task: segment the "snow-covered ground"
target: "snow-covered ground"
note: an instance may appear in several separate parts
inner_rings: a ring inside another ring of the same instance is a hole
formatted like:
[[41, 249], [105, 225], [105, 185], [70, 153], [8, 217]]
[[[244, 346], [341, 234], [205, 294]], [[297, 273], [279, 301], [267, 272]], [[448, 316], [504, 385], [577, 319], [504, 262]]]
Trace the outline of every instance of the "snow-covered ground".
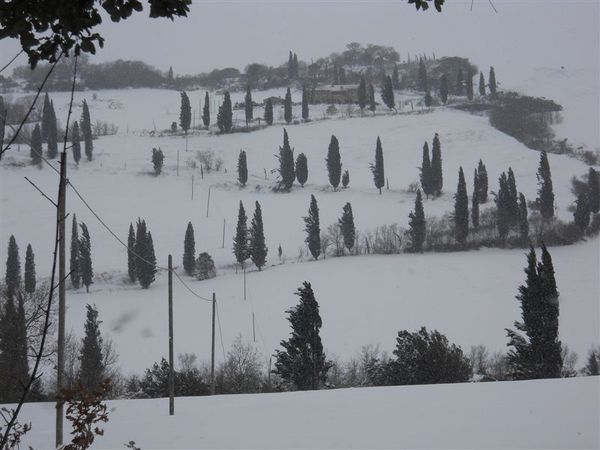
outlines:
[[[121, 448], [132, 439], [142, 449], [224, 448], [249, 448], [264, 449], [287, 448], [408, 448], [416, 449], [445, 448], [481, 449], [536, 448], [593, 449], [599, 446], [599, 412], [600, 380], [597, 376], [585, 378], [514, 382], [369, 388], [272, 394], [176, 398], [175, 416], [168, 416], [168, 399], [108, 401], [110, 419], [105, 427], [105, 435], [98, 438], [93, 448]], [[54, 404], [26, 404], [21, 420], [30, 420], [34, 426], [23, 443], [39, 449], [51, 448], [54, 441]]]

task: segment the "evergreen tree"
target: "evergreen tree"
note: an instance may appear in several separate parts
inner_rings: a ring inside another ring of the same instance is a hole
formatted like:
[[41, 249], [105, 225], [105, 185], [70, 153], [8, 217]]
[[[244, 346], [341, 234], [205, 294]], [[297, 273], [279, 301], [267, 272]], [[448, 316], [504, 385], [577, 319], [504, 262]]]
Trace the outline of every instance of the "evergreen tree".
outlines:
[[599, 366], [600, 356], [597, 351], [591, 350], [588, 355], [587, 363], [584, 369], [584, 373], [589, 376], [595, 376], [600, 375], [600, 370]]
[[80, 244], [77, 219], [75, 214], [73, 214], [72, 225], [71, 245], [70, 252], [70, 275], [71, 285], [77, 290], [80, 286], [81, 279], [80, 256], [80, 251], [79, 244]]
[[455, 199], [454, 213], [455, 237], [458, 243], [465, 246], [469, 230], [469, 219], [468, 198], [465, 179], [462, 167], [459, 168], [459, 177]]
[[330, 143], [328, 148], [328, 152], [326, 160], [327, 169], [330, 183], [333, 187], [336, 192], [340, 182], [342, 166], [340, 154], [339, 149], [339, 143], [336, 137], [332, 134]]
[[134, 246], [135, 254], [135, 266], [136, 278], [141, 281], [142, 273], [145, 268], [145, 264], [143, 260], [144, 256], [144, 253], [146, 253], [147, 233], [147, 227], [145, 221], [139, 218], [136, 224], [135, 247]]
[[56, 117], [52, 99], [49, 105], [48, 123], [47, 126], [48, 126], [47, 145], [48, 145], [47, 152], [49, 159], [53, 159], [57, 157], [58, 153], [58, 137]]
[[480, 216], [479, 207], [478, 192], [475, 188], [473, 191], [471, 205], [472, 203], [471, 212], [471, 219], [473, 227], [476, 231], [479, 227], [479, 218]]
[[174, 80], [174, 76], [172, 66], [169, 67], [167, 78], [170, 85], [171, 84], [172, 84]]
[[495, 76], [495, 72], [493, 67], [490, 67], [488, 82], [489, 89], [491, 96], [495, 96], [497, 89], [497, 85]]
[[464, 82], [462, 69], [459, 69], [457, 75], [456, 83], [455, 92], [456, 95], [460, 96], [464, 95]]
[[511, 226], [512, 218], [511, 200], [506, 173], [504, 171], [499, 178], [499, 187], [495, 201], [497, 209], [497, 217], [496, 219], [499, 237], [504, 242]]
[[7, 118], [7, 111], [5, 106], [3, 97], [1, 95], [0, 98], [0, 148], [4, 147], [3, 146], [5, 134], [5, 129]]
[[248, 125], [253, 119], [253, 102], [250, 87], [248, 84], [245, 97], [245, 115], [246, 125]]
[[296, 53], [294, 53], [293, 58], [293, 67], [294, 77], [297, 79], [299, 76], [299, 68], [298, 59]]
[[417, 188], [414, 211], [409, 214], [409, 224], [410, 250], [414, 252], [422, 252], [426, 233], [426, 226], [421, 190]]
[[249, 238], [247, 224], [247, 218], [242, 201], [240, 201], [236, 231], [234, 238], [233, 252], [236, 258], [236, 261], [240, 264], [242, 268], [245, 268], [245, 262], [249, 257]]
[[128, 234], [127, 248], [127, 252], [128, 272], [129, 279], [132, 283], [136, 281], [137, 277], [136, 267], [137, 263], [135, 254], [134, 253], [136, 250], [136, 237], [134, 231], [133, 225], [130, 223]]
[[161, 173], [163, 165], [164, 159], [164, 155], [161, 149], [159, 147], [158, 149], [154, 148], [152, 150], [152, 160], [154, 172], [157, 176]]
[[433, 103], [433, 99], [431, 95], [430, 91], [427, 91], [425, 96], [424, 99], [424, 103], [427, 108], [431, 107]]
[[288, 86], [286, 93], [284, 101], [284, 118], [287, 124], [289, 124], [292, 120], [292, 99], [290, 89]]
[[253, 218], [251, 222], [251, 227], [249, 233], [250, 240], [249, 247], [249, 251], [250, 257], [255, 266], [261, 271], [263, 266], [266, 264], [266, 258], [268, 250], [265, 242], [264, 231], [261, 207], [258, 201], [255, 202], [255, 210]]
[[517, 225], [519, 221], [519, 216], [518, 193], [514, 173], [509, 166], [507, 179], [508, 185], [508, 189], [510, 204], [510, 222], [511, 226]]
[[440, 98], [443, 104], [446, 104], [448, 99], [448, 94], [449, 90], [448, 83], [447, 75], [443, 74], [440, 78]]
[[382, 100], [386, 106], [390, 109], [395, 109], [395, 102], [393, 89], [392, 82], [391, 78], [389, 76], [385, 76], [383, 82], [381, 93]]
[[233, 124], [232, 119], [233, 115], [232, 111], [232, 107], [230, 95], [228, 91], [225, 91], [224, 95], [224, 99], [222, 104], [219, 108], [219, 112], [217, 118], [217, 124], [219, 128], [222, 133], [229, 133], [232, 129]]
[[78, 265], [81, 275], [81, 282], [86, 288], [86, 292], [89, 292], [89, 287], [93, 282], [93, 273], [91, 255], [91, 241], [88, 229], [85, 223], [80, 223], [81, 235], [79, 242], [79, 260]]
[[477, 171], [478, 175], [478, 186], [479, 188], [478, 199], [481, 204], [486, 203], [488, 199], [488, 176], [486, 167], [480, 158], [478, 165]]
[[264, 113], [264, 119], [268, 126], [273, 124], [273, 105], [272, 100], [271, 98], [267, 98], [265, 102]]
[[590, 167], [588, 175], [588, 187], [587, 191], [589, 204], [590, 209], [592, 213], [598, 213], [600, 210], [600, 177], [597, 171]]
[[188, 222], [185, 234], [184, 241], [183, 266], [185, 273], [190, 276], [194, 275], [196, 258], [195, 255], [195, 245], [194, 230], [191, 222]]
[[18, 308], [15, 304], [15, 300], [11, 295], [7, 296], [2, 309], [0, 309], [0, 403], [13, 403], [19, 400], [23, 392], [23, 387], [26, 383], [28, 378], [27, 341], [23, 304], [22, 297], [19, 295]]
[[391, 78], [393, 89], [400, 89], [400, 81], [398, 68], [396, 64], [394, 64], [394, 68], [392, 74], [392, 78]]
[[30, 148], [31, 163], [40, 167], [42, 162], [42, 140], [40, 128], [39, 124], [36, 124], [32, 133], [31, 139]]
[[367, 92], [366, 85], [364, 77], [361, 77], [361, 80], [358, 89], [357, 93], [358, 99], [358, 104], [362, 112], [366, 106], [367, 102]]
[[16, 298], [17, 293], [20, 291], [21, 277], [21, 266], [19, 256], [19, 250], [14, 235], [11, 235], [9, 239], [7, 254], [5, 284], [7, 297], [12, 297]]
[[308, 176], [307, 158], [304, 153], [300, 153], [296, 160], [296, 175], [298, 183], [303, 187], [307, 180]]
[[473, 100], [474, 95], [473, 76], [474, 76], [471, 68], [469, 68], [466, 80], [466, 90], [467, 96], [469, 101]]
[[149, 230], [145, 235], [145, 241], [142, 247], [143, 253], [139, 256], [142, 256], [141, 266], [142, 270], [138, 275], [138, 279], [140, 284], [143, 289], [147, 289], [154, 280], [155, 282], [156, 266], [156, 260], [151, 232]]
[[240, 150], [237, 169], [238, 169], [238, 181], [243, 188], [246, 185], [248, 178], [247, 159], [245, 150]]
[[342, 176], [342, 184], [343, 188], [347, 188], [349, 184], [350, 180], [350, 178], [348, 170], [345, 170]]
[[554, 196], [550, 168], [546, 152], [542, 150], [540, 157], [540, 161], [537, 176], [539, 186], [537, 202], [539, 208], [542, 216], [546, 220], [551, 220], [554, 216]]
[[424, 61], [425, 60], [421, 59], [419, 64], [418, 79], [418, 90], [423, 91], [423, 92], [428, 91], [428, 87], [427, 72]]
[[296, 175], [295, 175], [293, 151], [290, 146], [287, 132], [284, 128], [283, 145], [280, 149], [278, 160], [280, 165], [279, 170], [280, 181], [279, 182], [279, 188], [288, 192], [291, 188]]
[[72, 128], [72, 133], [71, 137], [73, 160], [78, 165], [81, 158], [81, 148], [80, 139], [81, 141], [79, 130], [79, 126], [77, 121], [74, 121]]
[[305, 241], [308, 244], [309, 250], [314, 259], [317, 260], [320, 254], [321, 250], [320, 232], [319, 211], [316, 199], [312, 194], [308, 215], [304, 217], [305, 226], [305, 230], [307, 234]]
[[203, 109], [203, 113], [202, 118], [203, 124], [208, 130], [208, 128], [210, 124], [210, 104], [209, 95], [207, 91], [205, 94], [205, 99]]
[[443, 187], [443, 173], [442, 164], [441, 145], [439, 135], [435, 133], [432, 145], [431, 170], [431, 177], [432, 193], [436, 196], [441, 195]]
[[48, 142], [48, 138], [50, 123], [51, 114], [50, 99], [48, 94], [46, 91], [44, 98], [42, 113], [41, 124], [41, 134], [42, 142], [46, 143]]
[[384, 167], [384, 163], [382, 147], [381, 142], [379, 136], [378, 136], [376, 141], [375, 160], [370, 166], [373, 176], [375, 186], [379, 191], [380, 196], [381, 194], [381, 189], [385, 184]]
[[352, 208], [350, 203], [348, 201], [343, 208], [342, 217], [338, 221], [338, 222], [343, 239], [344, 245], [350, 253], [354, 245], [356, 237], [356, 233], [353, 216]]
[[288, 72], [288, 79], [291, 80], [294, 78], [294, 69], [293, 54], [291, 50], [290, 50], [289, 54], [287, 70]]
[[35, 292], [36, 286], [36, 274], [35, 267], [34, 254], [30, 243], [28, 245], [26, 250], [26, 254], [24, 270], [24, 284], [25, 292], [30, 294]]
[[486, 87], [483, 73], [481, 72], [480, 71], [479, 86], [479, 92], [480, 96], [485, 96], [486, 94]]
[[284, 350], [277, 350], [274, 374], [278, 374], [284, 381], [290, 383], [298, 390], [316, 390], [323, 386], [327, 379], [327, 373], [332, 364], [326, 360], [319, 332], [322, 322], [319, 312], [319, 306], [316, 300], [310, 283], [304, 282], [296, 293], [300, 298], [299, 304], [286, 312], [292, 328], [291, 338], [280, 342]]
[[78, 377], [83, 387], [89, 390], [97, 389], [100, 383], [104, 381], [106, 374], [106, 368], [104, 362], [104, 356], [102, 353], [102, 339], [99, 328], [98, 312], [96, 308], [88, 304], [86, 307], [86, 320], [84, 328], [85, 332], [81, 347], [79, 359], [80, 361], [80, 367]]
[[179, 120], [179, 124], [181, 128], [187, 135], [187, 131], [190, 129], [191, 123], [191, 117], [192, 115], [191, 110], [191, 106], [189, 98], [186, 92], [182, 91], [180, 94], [181, 98], [180, 115]]
[[345, 85], [346, 83], [346, 76], [345, 69], [342, 67], [340, 67], [339, 72], [339, 82], [341, 85]]
[[590, 222], [590, 210], [588, 198], [587, 194], [582, 192], [578, 197], [576, 203], [576, 208], [574, 212], [574, 223], [579, 229], [582, 233], [586, 230]]
[[88, 161], [92, 161], [93, 157], [93, 139], [91, 125], [91, 120], [88, 106], [86, 101], [84, 98], [83, 102], [82, 115], [81, 119], [80, 124], [81, 131], [83, 136], [85, 153]]
[[375, 96], [374, 92], [374, 88], [372, 84], [369, 84], [369, 90], [368, 94], [369, 98], [369, 110], [373, 112], [375, 111], [376, 107]]
[[309, 108], [308, 89], [305, 83], [303, 86], [302, 95], [302, 117], [304, 121], [308, 120], [309, 116]]
[[426, 141], [423, 146], [423, 151], [421, 171], [420, 175], [421, 187], [427, 198], [433, 193], [432, 172], [430, 157], [429, 147]]
[[519, 195], [519, 230], [522, 241], [525, 245], [529, 239], [529, 229], [528, 214], [527, 203], [524, 195], [521, 192]]

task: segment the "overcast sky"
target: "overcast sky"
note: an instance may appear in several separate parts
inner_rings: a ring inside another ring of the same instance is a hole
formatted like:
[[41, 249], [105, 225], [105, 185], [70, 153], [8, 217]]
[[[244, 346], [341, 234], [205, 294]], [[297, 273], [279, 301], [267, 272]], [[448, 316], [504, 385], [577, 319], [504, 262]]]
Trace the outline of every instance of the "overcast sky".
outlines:
[[[474, 0], [471, 12], [471, 0], [448, 0], [442, 14], [435, 11], [418, 12], [404, 0], [326, 1], [260, 1], [241, 0], [237, 1], [194, 1], [189, 16], [172, 22], [167, 19], [148, 19], [146, 10], [118, 24], [106, 19], [99, 30], [106, 39], [105, 46], [93, 60], [100, 61], [119, 59], [140, 59], [166, 71], [171, 64], [176, 74], [195, 73], [230, 66], [242, 69], [251, 61], [274, 65], [284, 62], [290, 49], [296, 52], [299, 58], [307, 61], [344, 49], [346, 44], [353, 41], [394, 46], [405, 59], [407, 52], [434, 52], [439, 56], [467, 56], [484, 69], [493, 64], [499, 73], [509, 73], [516, 66], [525, 70], [539, 67], [598, 68], [599, 39], [599, 0], [492, 0], [499, 13], [494, 12], [489, 0]], [[19, 49], [17, 41], [3, 40], [0, 44], [0, 62], [6, 62]]]

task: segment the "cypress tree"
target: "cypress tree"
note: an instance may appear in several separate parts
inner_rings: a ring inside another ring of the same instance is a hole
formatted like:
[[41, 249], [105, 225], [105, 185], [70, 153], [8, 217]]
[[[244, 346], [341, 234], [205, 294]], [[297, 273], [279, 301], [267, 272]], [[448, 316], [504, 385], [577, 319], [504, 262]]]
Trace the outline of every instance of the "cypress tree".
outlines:
[[475, 188], [473, 191], [472, 197], [471, 218], [473, 227], [476, 231], [479, 227], [479, 215], [480, 217], [479, 207], [478, 192]]
[[471, 68], [468, 69], [468, 74], [466, 80], [466, 90], [467, 96], [469, 101], [473, 100], [474, 95], [473, 76], [474, 76]]
[[271, 98], [267, 98], [265, 102], [264, 113], [264, 119], [268, 126], [273, 124], [273, 104]]
[[250, 240], [249, 249], [250, 257], [255, 266], [261, 271], [263, 266], [266, 264], [266, 258], [268, 250], [265, 243], [264, 231], [261, 207], [257, 200], [255, 203], [255, 210], [251, 225], [249, 234]]
[[26, 251], [25, 265], [24, 270], [24, 284], [25, 292], [32, 294], [31, 293], [35, 292], [36, 286], [36, 276], [34, 254], [32, 249], [31, 244], [28, 244]]
[[71, 285], [77, 290], [80, 286], [81, 277], [80, 256], [80, 251], [79, 244], [80, 244], [77, 219], [75, 214], [73, 214], [72, 225], [71, 245], [70, 252], [70, 275]]
[[284, 101], [284, 118], [287, 124], [289, 124], [292, 120], [292, 101], [290, 89], [288, 86], [286, 93]]
[[49, 104], [48, 125], [48, 133], [47, 138], [48, 148], [47, 150], [48, 158], [53, 159], [57, 157], [58, 153], [58, 139], [56, 117], [52, 99]]
[[511, 226], [511, 202], [506, 173], [504, 171], [499, 178], [499, 188], [495, 201], [497, 209], [497, 218], [496, 218], [499, 237], [504, 242], [507, 236]]
[[435, 133], [432, 144], [431, 171], [431, 177], [432, 193], [436, 196], [441, 195], [443, 187], [443, 173], [442, 164], [441, 145], [439, 137], [437, 133]]
[[579, 229], [582, 233], [586, 230], [590, 222], [590, 209], [589, 204], [588, 197], [586, 193], [580, 193], [577, 199], [576, 204], [576, 208], [574, 212], [574, 223]]
[[350, 180], [350, 178], [348, 170], [345, 170], [342, 176], [342, 184], [343, 188], [347, 188], [349, 184]]
[[426, 226], [421, 190], [417, 188], [414, 211], [409, 214], [409, 224], [410, 250], [414, 252], [422, 252], [425, 239], [426, 230]]
[[146, 252], [147, 236], [147, 227], [145, 221], [138, 218], [136, 225], [135, 248], [135, 257], [136, 277], [141, 283], [142, 273], [145, 268], [145, 264], [143, 260], [144, 256]]
[[587, 191], [590, 210], [593, 213], [598, 213], [600, 210], [600, 179], [599, 175], [597, 171], [590, 167], [588, 175], [588, 187]]
[[428, 87], [427, 72], [423, 59], [420, 59], [418, 75], [418, 90], [423, 91], [423, 92], [428, 91]]
[[291, 80], [293, 79], [294, 75], [294, 70], [293, 55], [290, 49], [287, 68], [288, 72], [288, 79]]
[[250, 87], [248, 84], [245, 97], [245, 113], [246, 125], [248, 125], [253, 119], [253, 102]]
[[394, 109], [395, 105], [394, 93], [393, 90], [392, 81], [389, 76], [385, 76], [383, 82], [381, 93], [382, 100], [386, 106], [390, 109]]
[[302, 96], [302, 117], [305, 121], [309, 119], [308, 89], [306, 85], [306, 84], [303, 85]]
[[384, 163], [382, 147], [381, 142], [379, 136], [378, 136], [376, 141], [375, 160], [370, 166], [373, 176], [375, 186], [379, 191], [380, 196], [381, 194], [381, 189], [385, 184], [384, 167]]
[[294, 77], [297, 78], [299, 77], [299, 68], [298, 59], [296, 53], [294, 53], [293, 58], [293, 65]]
[[83, 136], [85, 153], [88, 161], [92, 161], [93, 155], [93, 139], [91, 126], [91, 122], [89, 110], [86, 100], [84, 98], [83, 103], [81, 122], [80, 125]]
[[[147, 231], [143, 236], [144, 240], [141, 247], [143, 252], [139, 255], [144, 258], [140, 262], [141, 269], [138, 273], [138, 279], [140, 284], [143, 289], [147, 289], [154, 280], [155, 282], [156, 264], [156, 259], [151, 232]], [[144, 224], [144, 230], [145, 228], [145, 222]]]
[[477, 171], [478, 175], [478, 186], [479, 188], [478, 199], [481, 204], [486, 203], [488, 199], [488, 176], [486, 167], [480, 158], [478, 165]]
[[290, 383], [298, 390], [316, 390], [323, 386], [327, 379], [327, 372], [332, 366], [326, 359], [319, 333], [322, 323], [319, 313], [319, 306], [316, 300], [310, 283], [305, 281], [296, 294], [300, 299], [299, 304], [286, 312], [292, 329], [290, 338], [281, 342], [282, 350], [277, 350], [274, 373], [278, 374], [284, 381]]
[[459, 69], [457, 75], [455, 91], [456, 95], [460, 96], [464, 95], [464, 85], [463, 87], [464, 82], [462, 69]]
[[374, 88], [372, 84], [369, 84], [369, 93], [368, 91], [369, 97], [369, 110], [373, 112], [375, 111], [376, 107], [375, 96], [374, 92]]
[[41, 134], [42, 142], [48, 143], [48, 138], [50, 123], [51, 112], [50, 109], [50, 99], [48, 93], [46, 92], [44, 97], [44, 101], [43, 105], [41, 123]]
[[550, 168], [546, 152], [542, 150], [540, 157], [540, 161], [537, 176], [539, 188], [537, 201], [542, 217], [546, 220], [551, 220], [554, 216], [554, 196]]
[[159, 147], [158, 149], [154, 148], [152, 150], [152, 157], [153, 169], [156, 176], [160, 175], [160, 174], [162, 170], [164, 159], [164, 155], [161, 149]]
[[357, 93], [358, 99], [358, 104], [360, 108], [362, 113], [367, 103], [367, 92], [366, 85], [364, 77], [361, 77], [360, 84], [359, 84]]
[[240, 264], [242, 268], [245, 268], [245, 262], [249, 256], [248, 238], [249, 238], [247, 226], [247, 218], [242, 201], [240, 201], [236, 231], [234, 238], [233, 252], [236, 258], [236, 261]]
[[469, 219], [468, 198], [465, 179], [462, 167], [459, 168], [459, 177], [455, 199], [454, 213], [455, 237], [459, 244], [464, 245], [466, 242], [469, 230]]
[[591, 350], [588, 355], [587, 363], [584, 369], [584, 373], [589, 376], [595, 376], [600, 375], [599, 361], [600, 357], [597, 351]]
[[300, 153], [296, 160], [296, 175], [298, 183], [303, 187], [307, 180], [308, 176], [307, 158], [304, 153]]
[[330, 143], [328, 148], [328, 152], [326, 160], [326, 164], [330, 183], [333, 187], [336, 192], [340, 182], [342, 166], [340, 154], [339, 149], [339, 143], [336, 137], [332, 134]]
[[490, 67], [488, 82], [489, 89], [492, 96], [495, 96], [497, 89], [497, 85], [495, 76], [495, 72], [493, 67]]
[[31, 139], [30, 148], [31, 163], [40, 167], [42, 162], [42, 140], [40, 128], [39, 124], [36, 124], [32, 133]]
[[221, 132], [228, 133], [232, 130], [232, 124], [233, 126], [232, 117], [233, 117], [231, 100], [229, 92], [225, 91], [224, 95], [224, 99], [222, 105], [220, 106], [217, 121], [218, 126]]
[[447, 75], [443, 74], [440, 78], [440, 98], [443, 104], [447, 104], [449, 90], [448, 83]]
[[517, 225], [519, 221], [519, 216], [518, 193], [514, 173], [509, 166], [507, 179], [508, 185], [508, 189], [510, 204], [510, 220], [511, 226]]
[[192, 115], [191, 110], [191, 106], [189, 98], [186, 92], [182, 91], [180, 94], [181, 98], [180, 113], [179, 122], [180, 126], [186, 134], [190, 128], [191, 124], [191, 117]]
[[243, 188], [246, 185], [248, 178], [247, 159], [245, 150], [240, 150], [237, 169], [238, 169], [238, 181]]
[[170, 85], [173, 81], [174, 80], [174, 76], [172, 66], [169, 67], [167, 78]]
[[204, 126], [208, 129], [208, 128], [210, 124], [210, 107], [209, 94], [206, 90], [205, 95], [205, 99], [203, 109], [203, 113], [202, 118]]
[[3, 307], [0, 311], [0, 402], [5, 403], [13, 403], [19, 400], [23, 392], [23, 387], [27, 381], [28, 374], [27, 345], [27, 341], [23, 303], [21, 295], [18, 301], [18, 309], [15, 305], [15, 299], [9, 295], [4, 303]]
[[194, 275], [196, 262], [195, 255], [195, 247], [194, 230], [191, 222], [188, 222], [185, 234], [184, 241], [183, 266], [185, 273], [190, 276]]
[[338, 221], [338, 222], [343, 239], [344, 245], [350, 253], [354, 246], [356, 235], [352, 209], [351, 205], [348, 201], [343, 208], [342, 217]]
[[319, 211], [316, 199], [312, 194], [308, 215], [304, 217], [305, 226], [305, 230], [307, 234], [305, 241], [308, 244], [309, 250], [314, 259], [317, 260], [321, 251], [320, 232]]
[[521, 192], [519, 195], [519, 228], [520, 236], [524, 245], [529, 241], [529, 229], [528, 214], [527, 203], [524, 195]]
[[130, 282], [135, 282], [137, 278], [137, 271], [136, 267], [137, 263], [137, 259], [134, 253], [136, 250], [136, 238], [133, 226], [130, 222], [130, 224], [128, 233], [127, 250], [128, 274]]
[[478, 203], [481, 203], [480, 199], [479, 201], [480, 185], [479, 177], [478, 173], [477, 168], [474, 169], [473, 186], [473, 193], [477, 192], [477, 195]]
[[102, 339], [99, 328], [100, 321], [98, 321], [98, 312], [96, 308], [88, 304], [86, 307], [86, 320], [84, 328], [85, 334], [83, 339], [79, 357], [80, 363], [80, 368], [78, 376], [79, 380], [84, 387], [89, 390], [97, 389], [101, 382], [104, 381], [106, 369], [102, 352]]
[[91, 255], [91, 241], [88, 229], [85, 223], [80, 223], [81, 231], [81, 236], [79, 242], [79, 261], [78, 265], [81, 275], [81, 282], [86, 288], [86, 292], [89, 292], [89, 287], [93, 282], [93, 273]]
[[424, 99], [424, 103], [427, 108], [431, 107], [433, 103], [433, 99], [431, 95], [430, 91], [427, 91], [425, 96]]
[[295, 176], [293, 150], [290, 146], [287, 132], [284, 128], [283, 146], [280, 148], [279, 161], [280, 165], [279, 172], [280, 179], [279, 184], [279, 189], [289, 191], [292, 187]]
[[21, 268], [19, 256], [19, 250], [14, 235], [11, 235], [9, 239], [6, 264], [6, 272], [5, 281], [7, 297], [16, 297], [16, 294], [20, 291], [21, 277]]
[[400, 89], [400, 84], [399, 73], [398, 69], [397, 64], [394, 64], [394, 68], [392, 74], [392, 78], [391, 78], [393, 89]]
[[71, 137], [73, 160], [78, 165], [81, 158], [81, 148], [80, 139], [81, 141], [79, 130], [79, 126], [77, 121], [74, 121], [72, 128], [72, 133]]
[[485, 96], [486, 94], [486, 88], [485, 83], [484, 76], [482, 72], [480, 72], [479, 85], [479, 92], [480, 96]]
[[423, 146], [423, 151], [421, 171], [420, 175], [421, 187], [427, 198], [433, 193], [432, 178], [432, 170], [431, 166], [430, 157], [429, 147], [426, 141]]
[[[3, 98], [4, 97], [0, 96], [0, 150], [3, 146], [5, 134], [5, 129], [7, 117], [7, 113]], [[0, 158], [1, 160], [1, 155]]]

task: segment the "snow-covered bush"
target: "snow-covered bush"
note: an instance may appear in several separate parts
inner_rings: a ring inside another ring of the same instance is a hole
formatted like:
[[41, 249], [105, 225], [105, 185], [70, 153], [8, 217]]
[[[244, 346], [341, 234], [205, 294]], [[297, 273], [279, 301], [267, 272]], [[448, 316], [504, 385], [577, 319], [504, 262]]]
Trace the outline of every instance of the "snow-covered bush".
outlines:
[[196, 275], [199, 280], [204, 280], [216, 277], [216, 271], [214, 262], [211, 256], [208, 253], [204, 252], [199, 254], [196, 263]]

